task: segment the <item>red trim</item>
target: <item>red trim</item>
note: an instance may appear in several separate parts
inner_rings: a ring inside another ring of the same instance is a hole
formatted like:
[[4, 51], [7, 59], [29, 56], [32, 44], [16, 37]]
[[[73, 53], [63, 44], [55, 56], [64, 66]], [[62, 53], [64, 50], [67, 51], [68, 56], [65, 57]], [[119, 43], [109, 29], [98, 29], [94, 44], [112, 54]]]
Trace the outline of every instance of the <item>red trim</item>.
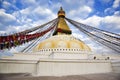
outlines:
[[59, 28], [58, 27], [57, 32], [63, 32], [63, 30]]

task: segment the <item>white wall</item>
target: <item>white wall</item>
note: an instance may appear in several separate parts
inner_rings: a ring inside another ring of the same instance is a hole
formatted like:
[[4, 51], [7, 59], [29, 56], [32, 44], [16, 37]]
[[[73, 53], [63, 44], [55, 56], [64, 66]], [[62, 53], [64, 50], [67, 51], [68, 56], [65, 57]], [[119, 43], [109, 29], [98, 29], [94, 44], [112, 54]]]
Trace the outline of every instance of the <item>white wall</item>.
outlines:
[[47, 76], [45, 75], [50, 76], [56, 76], [71, 75], [78, 75], [83, 74], [98, 73], [103, 73], [112, 72], [111, 64], [110, 62], [102, 61], [90, 61], [86, 60], [78, 61], [79, 60], [75, 61], [73, 61], [69, 60], [71, 61], [65, 60], [64, 61], [62, 60], [63, 61], [57, 60], [58, 61], [53, 60], [49, 61], [51, 60], [44, 60], [46, 61], [41, 61], [39, 62], [39, 66], [38, 75], [41, 76]]
[[[42, 56], [40, 55], [23, 54], [18, 54], [17, 56], [17, 54], [12, 58], [13, 57], [9, 58], [5, 58], [0, 60], [0, 73], [24, 73], [26, 72], [31, 73], [35, 75], [38, 74], [36, 75], [43, 76], [54, 76], [71, 75], [78, 75], [82, 74], [99, 73], [103, 73], [112, 72], [111, 62], [107, 60], [88, 60], [86, 59], [87, 57], [86, 55], [80, 56], [84, 58], [84, 59], [78, 59], [81, 57], [77, 57], [77, 59], [66, 59], [62, 58], [64, 59], [61, 58], [66, 56], [66, 54], [63, 55], [63, 53], [59, 59], [54, 59], [61, 55], [59, 55], [57, 54], [52, 57], [56, 57], [54, 58], [47, 58], [47, 56], [46, 56], [42, 58]], [[71, 58], [72, 56], [68, 54]], [[81, 55], [79, 54], [78, 54], [79, 56]], [[75, 55], [74, 57], [76, 57]], [[30, 56], [27, 56], [28, 55]]]
[[36, 63], [32, 63], [23, 61], [19, 62], [21, 61], [8, 61], [10, 62], [4, 61], [5, 62], [0, 61], [0, 73], [31, 73], [35, 74], [36, 72]]
[[78, 75], [83, 74], [98, 73], [103, 73], [112, 72], [111, 63], [109, 61], [97, 60], [66, 60], [50, 59], [42, 59], [36, 62], [37, 61], [30, 61], [32, 60], [26, 61], [22, 61], [24, 60], [20, 61], [14, 60], [15, 61], [11, 60], [13, 61], [4, 60], [0, 61], [0, 73], [24, 73], [28, 72], [26, 73], [31, 73], [35, 75], [38, 74], [36, 75], [43, 76], [55, 76], [70, 75]]
[[113, 60], [112, 63], [113, 72], [120, 73], [120, 60]]
[[71, 53], [67, 54], [69, 53], [54, 53], [56, 54], [52, 54], [51, 53], [50, 58], [59, 59], [74, 59], [72, 60], [77, 59], [88, 59], [88, 54], [84, 54], [74, 53], [69, 54]]
[[106, 54], [107, 55], [99, 54], [89, 54], [88, 57], [90, 59], [94, 59], [95, 56], [96, 58], [97, 59], [102, 60], [103, 59], [104, 60], [108, 58], [108, 56], [110, 60], [120, 60], [120, 55], [114, 55], [116, 54], [112, 55], [114, 54], [108, 54], [110, 55]]

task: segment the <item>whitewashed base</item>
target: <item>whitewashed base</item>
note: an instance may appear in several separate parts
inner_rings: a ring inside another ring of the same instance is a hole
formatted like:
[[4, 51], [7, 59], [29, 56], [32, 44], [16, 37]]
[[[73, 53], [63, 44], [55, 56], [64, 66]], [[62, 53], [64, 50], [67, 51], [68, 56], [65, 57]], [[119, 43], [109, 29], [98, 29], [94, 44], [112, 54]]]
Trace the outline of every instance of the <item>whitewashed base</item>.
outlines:
[[0, 73], [27, 73], [25, 72], [30, 73], [34, 74], [32, 75], [47, 76], [55, 76], [72, 75], [88, 74], [95, 73], [103, 73], [112, 72], [111, 62], [110, 61], [102, 60], [72, 60], [68, 59], [70, 60], [53, 59], [48, 59], [32, 60], [13, 60], [3, 59], [1, 60], [0, 61]]

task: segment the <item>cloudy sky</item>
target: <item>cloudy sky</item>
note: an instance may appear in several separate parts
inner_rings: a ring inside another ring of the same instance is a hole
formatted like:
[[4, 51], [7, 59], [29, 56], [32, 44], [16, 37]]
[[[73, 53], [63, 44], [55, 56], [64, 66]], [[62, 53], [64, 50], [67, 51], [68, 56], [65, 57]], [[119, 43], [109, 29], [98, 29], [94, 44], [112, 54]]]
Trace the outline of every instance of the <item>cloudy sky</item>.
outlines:
[[[61, 5], [66, 12], [66, 17], [85, 24], [90, 25], [97, 28], [109, 31], [120, 34], [120, 0], [0, 0], [0, 35], [4, 33], [11, 33], [18, 32], [22, 30], [23, 30], [40, 25], [53, 19], [57, 17], [57, 12], [59, 9]], [[76, 32], [74, 28], [72, 26], [71, 29], [74, 31], [72, 32]], [[79, 34], [77, 33], [79, 32], [75, 33], [73, 34], [75, 35]]]

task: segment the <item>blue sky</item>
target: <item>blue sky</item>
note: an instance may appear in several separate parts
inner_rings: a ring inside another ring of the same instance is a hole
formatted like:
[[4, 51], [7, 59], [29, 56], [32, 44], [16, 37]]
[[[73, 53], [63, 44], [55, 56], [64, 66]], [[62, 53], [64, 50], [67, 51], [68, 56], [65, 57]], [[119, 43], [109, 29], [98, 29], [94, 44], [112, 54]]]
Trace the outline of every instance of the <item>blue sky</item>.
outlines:
[[[57, 12], [59, 9], [61, 5], [66, 12], [66, 17], [88, 25], [90, 25], [97, 28], [109, 31], [120, 34], [120, 0], [0, 0], [0, 35], [4, 33], [11, 33], [18, 32], [22, 30], [23, 30], [40, 25], [53, 19], [57, 17]], [[75, 30], [73, 27], [70, 28], [74, 31], [72, 32], [76, 32], [76, 28]], [[78, 33], [74, 33], [74, 35], [78, 35]], [[83, 36], [82, 37], [83, 39]]]

